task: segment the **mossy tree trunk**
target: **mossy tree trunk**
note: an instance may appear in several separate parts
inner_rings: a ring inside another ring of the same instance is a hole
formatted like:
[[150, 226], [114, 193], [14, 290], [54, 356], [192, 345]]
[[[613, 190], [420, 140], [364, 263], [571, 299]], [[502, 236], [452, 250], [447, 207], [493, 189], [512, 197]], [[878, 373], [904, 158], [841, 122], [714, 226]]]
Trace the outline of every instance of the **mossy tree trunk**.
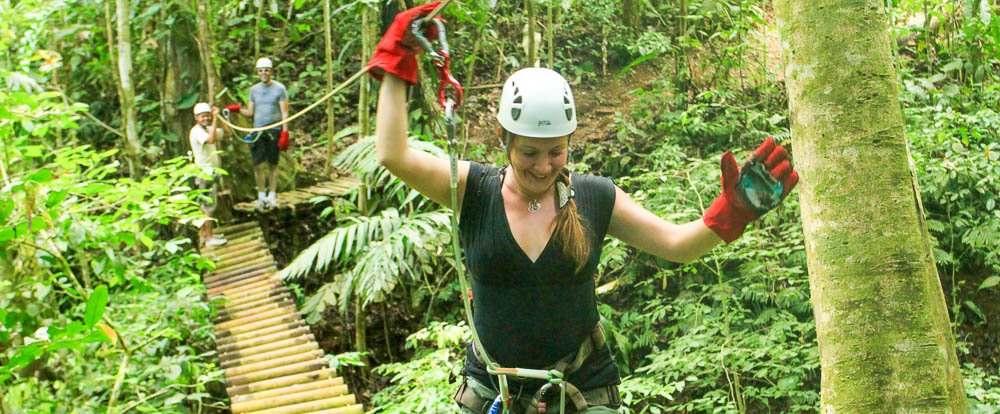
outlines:
[[[196, 31], [194, 22], [188, 18], [175, 18], [173, 24], [164, 34], [160, 46], [162, 67], [160, 99], [160, 115], [166, 133], [177, 138], [169, 146], [169, 156], [185, 155], [190, 149], [188, 134], [194, 122], [191, 107], [183, 108], [177, 107], [183, 97], [201, 77], [200, 52], [196, 41], [190, 34]], [[160, 8], [160, 21], [167, 21], [170, 16], [181, 10], [180, 6], [174, 4]]]
[[[369, 135], [373, 129], [371, 125], [371, 120], [369, 114], [369, 88], [370, 83], [368, 77], [364, 76], [359, 81], [358, 123], [360, 136], [365, 137]], [[372, 47], [374, 36], [373, 32], [374, 28], [371, 22], [370, 16], [372, 13], [371, 6], [366, 4], [362, 5], [361, 16], [361, 61], [366, 62], [370, 59], [372, 52]]]
[[632, 30], [638, 30], [640, 21], [641, 11], [641, 3], [637, 0], [623, 0], [622, 5], [622, 14], [625, 25]]
[[783, 45], [795, 157], [802, 180], [800, 190], [803, 224], [822, 369], [821, 413], [966, 413], [966, 403], [944, 297], [932, 254], [915, 175], [906, 141], [884, 4], [879, 0], [779, 0], [775, 4]]

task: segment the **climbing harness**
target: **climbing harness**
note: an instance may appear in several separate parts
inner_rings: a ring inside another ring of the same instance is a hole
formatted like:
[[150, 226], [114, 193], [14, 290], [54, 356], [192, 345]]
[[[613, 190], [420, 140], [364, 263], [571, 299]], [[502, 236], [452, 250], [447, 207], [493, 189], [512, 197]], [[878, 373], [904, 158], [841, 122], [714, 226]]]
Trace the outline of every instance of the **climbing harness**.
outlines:
[[241, 140], [246, 143], [251, 144], [257, 142], [263, 134], [262, 131], [253, 131], [255, 132], [251, 132], [242, 138]]

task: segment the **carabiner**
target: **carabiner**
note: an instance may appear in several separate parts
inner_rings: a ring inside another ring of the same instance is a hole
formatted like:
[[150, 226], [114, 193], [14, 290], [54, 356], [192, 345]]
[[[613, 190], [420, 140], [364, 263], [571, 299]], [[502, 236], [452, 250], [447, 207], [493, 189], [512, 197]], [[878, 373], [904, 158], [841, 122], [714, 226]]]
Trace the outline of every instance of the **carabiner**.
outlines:
[[430, 22], [434, 24], [437, 34], [437, 39], [441, 46], [441, 50], [435, 50], [433, 46], [423, 33], [423, 27], [428, 19], [422, 18], [413, 20], [410, 31], [422, 48], [433, 60], [434, 65], [437, 69], [439, 74], [438, 97], [438, 102], [442, 108], [446, 107], [446, 93], [448, 86], [454, 87], [455, 93], [454, 107], [460, 106], [464, 93], [461, 85], [453, 76], [450, 71], [450, 53], [444, 23], [438, 19], [430, 19]]
[[446, 107], [446, 91], [449, 85], [454, 89], [455, 95], [454, 106], [460, 106], [462, 101], [464, 92], [462, 86], [453, 76], [450, 71], [450, 56], [447, 51], [442, 50], [438, 53], [443, 56], [443, 60], [440, 62], [435, 60], [434, 64], [439, 73], [438, 96], [438, 102], [442, 107]]
[[556, 382], [550, 382], [543, 385], [537, 393], [538, 397], [537, 403], [538, 407], [537, 409], [539, 414], [544, 414], [548, 412], [548, 402], [546, 396], [549, 390], [555, 385], [559, 390], [559, 413], [561, 414], [565, 413], [565, 384], [561, 381]]
[[[427, 23], [427, 19], [423, 18], [416, 18], [411, 23], [411, 33], [420, 45], [422, 49], [430, 55], [436, 62], [442, 60], [443, 58], [424, 35], [422, 27]], [[446, 54], [450, 51], [447, 43], [444, 24], [440, 19], [431, 19], [430, 22], [436, 25], [438, 40], [442, 47], [442, 51]]]

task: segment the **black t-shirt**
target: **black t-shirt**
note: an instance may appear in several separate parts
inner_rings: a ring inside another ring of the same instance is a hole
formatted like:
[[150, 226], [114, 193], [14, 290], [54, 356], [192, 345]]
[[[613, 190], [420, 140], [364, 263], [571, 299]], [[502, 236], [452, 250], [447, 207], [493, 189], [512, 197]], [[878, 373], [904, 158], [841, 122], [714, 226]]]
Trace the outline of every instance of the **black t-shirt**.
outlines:
[[[544, 368], [577, 351], [580, 345], [591, 333], [599, 319], [597, 308], [594, 277], [615, 201], [615, 188], [611, 179], [573, 174], [572, 179], [578, 211], [589, 234], [591, 249], [586, 266], [580, 273], [574, 274], [573, 262], [563, 254], [561, 246], [551, 239], [535, 262], [531, 261], [516, 242], [510, 229], [501, 193], [500, 169], [471, 161], [463, 202], [460, 222], [461, 240], [472, 282], [475, 325], [485, 348], [500, 366], [537, 369]], [[596, 351], [580, 369], [567, 380], [583, 390], [620, 383], [618, 373], [606, 346]], [[484, 384], [491, 384], [483, 368], [469, 351], [465, 367], [468, 373]]]

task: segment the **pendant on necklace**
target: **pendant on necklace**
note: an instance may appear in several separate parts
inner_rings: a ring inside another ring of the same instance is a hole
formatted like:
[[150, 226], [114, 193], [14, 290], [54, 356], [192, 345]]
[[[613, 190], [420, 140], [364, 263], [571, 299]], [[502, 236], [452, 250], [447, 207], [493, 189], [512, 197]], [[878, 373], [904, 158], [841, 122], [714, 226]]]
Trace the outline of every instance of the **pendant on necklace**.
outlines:
[[533, 213], [539, 211], [541, 208], [541, 203], [536, 199], [534, 199], [529, 202], [528, 207], [529, 212]]

